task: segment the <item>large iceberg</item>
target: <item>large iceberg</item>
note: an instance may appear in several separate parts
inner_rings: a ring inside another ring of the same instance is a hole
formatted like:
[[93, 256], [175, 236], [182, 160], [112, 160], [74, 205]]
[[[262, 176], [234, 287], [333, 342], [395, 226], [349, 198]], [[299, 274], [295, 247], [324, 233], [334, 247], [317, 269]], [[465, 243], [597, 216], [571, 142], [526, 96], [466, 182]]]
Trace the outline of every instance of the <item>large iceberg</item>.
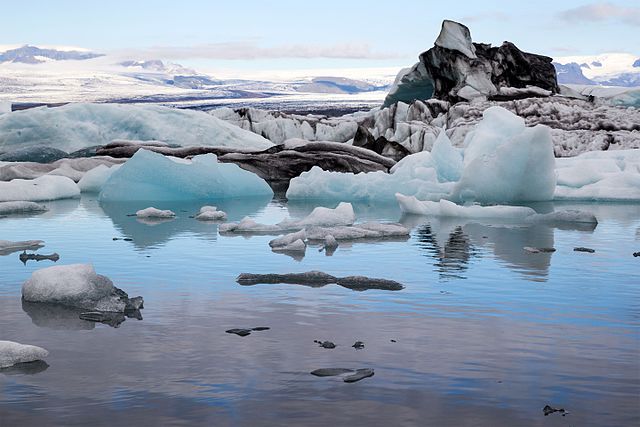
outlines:
[[32, 180], [14, 179], [8, 182], [0, 181], [0, 202], [15, 201], [44, 201], [78, 197], [80, 194], [80, 190], [77, 184], [71, 179], [65, 176], [49, 175], [44, 175], [40, 177]]
[[464, 153], [464, 168], [460, 180], [456, 185], [452, 197], [456, 201], [475, 201], [485, 203], [507, 203], [529, 201], [552, 200], [556, 183], [554, 150], [549, 127], [538, 125], [531, 128], [526, 127], [523, 119], [500, 107], [492, 107], [484, 111], [483, 119], [468, 136]]
[[79, 308], [104, 312], [122, 312], [126, 310], [140, 308], [131, 306], [131, 302], [139, 297], [130, 300], [125, 292], [115, 287], [110, 279], [96, 273], [92, 265], [88, 264], [74, 264], [49, 267], [35, 271], [29, 279], [22, 285], [22, 292], [23, 300], [28, 302], [57, 304]]
[[99, 196], [101, 201], [178, 201], [260, 196], [272, 196], [273, 192], [267, 183], [256, 175], [233, 164], [218, 163], [215, 154], [195, 156], [191, 161], [169, 157], [146, 150], [139, 150], [136, 154], [111, 175], [105, 183]]
[[26, 345], [9, 341], [0, 341], [0, 369], [10, 367], [19, 363], [26, 363], [41, 360], [47, 357], [49, 353], [43, 348], [31, 345]]
[[390, 173], [378, 172], [354, 174], [324, 171], [316, 167], [291, 180], [286, 196], [290, 199], [324, 199], [394, 201], [396, 192], [415, 197], [421, 200], [437, 201], [444, 198], [456, 201], [475, 201], [485, 203], [509, 203], [513, 202], [551, 200], [555, 189], [555, 162], [549, 129], [545, 126], [525, 127], [524, 120], [500, 107], [491, 107], [484, 112], [484, 118], [467, 137], [463, 153], [454, 148], [444, 132], [440, 133], [431, 152], [421, 152], [405, 157], [392, 168]]
[[43, 145], [69, 152], [97, 145], [104, 145], [116, 139], [139, 140], [161, 140], [168, 143], [184, 146], [204, 146], [231, 147], [241, 149], [265, 149], [274, 145], [262, 136], [244, 130], [223, 121], [207, 113], [152, 105], [141, 106], [116, 104], [94, 104], [76, 103], [54, 108], [42, 107], [0, 115], [0, 151], [9, 151], [15, 148]]

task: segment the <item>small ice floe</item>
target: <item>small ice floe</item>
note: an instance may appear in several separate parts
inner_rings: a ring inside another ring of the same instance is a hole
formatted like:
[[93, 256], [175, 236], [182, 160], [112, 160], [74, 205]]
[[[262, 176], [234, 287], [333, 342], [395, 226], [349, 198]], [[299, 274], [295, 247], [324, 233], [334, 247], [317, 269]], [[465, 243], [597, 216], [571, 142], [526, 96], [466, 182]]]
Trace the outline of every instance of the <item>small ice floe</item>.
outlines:
[[16, 241], [0, 240], [0, 256], [9, 254], [20, 251], [32, 250], [36, 250], [44, 247], [44, 241], [40, 240]]
[[311, 376], [312, 375], [320, 377], [335, 376], [340, 376], [347, 375], [343, 377], [343, 381], [347, 383], [351, 383], [359, 381], [365, 378], [372, 377], [374, 374], [374, 370], [369, 368], [365, 368], [359, 369], [354, 370], [345, 368], [320, 368], [322, 369], [317, 369], [311, 372]]
[[476, 219], [523, 219], [535, 215], [535, 211], [528, 207], [499, 205], [497, 206], [482, 206], [478, 205], [462, 206], [456, 204], [450, 201], [442, 199], [438, 202], [428, 201], [421, 201], [413, 196], [407, 196], [397, 193], [396, 198], [400, 206], [402, 212], [408, 214], [450, 217]]
[[235, 328], [227, 330], [225, 332], [230, 334], [234, 334], [242, 337], [247, 336], [251, 334], [251, 332], [258, 331], [265, 331], [270, 329], [270, 327], [256, 327], [248, 329], [242, 328]]
[[220, 228], [221, 233], [269, 233], [278, 234], [284, 232], [303, 229], [312, 226], [345, 226], [352, 225], [355, 221], [355, 214], [351, 204], [342, 202], [334, 209], [323, 207], [317, 207], [306, 217], [300, 220], [296, 220], [286, 219], [277, 224], [270, 225], [257, 223], [246, 216], [241, 222], [224, 224]]
[[143, 302], [142, 297], [131, 298], [122, 290], [114, 286], [110, 279], [96, 273], [92, 265], [88, 264], [74, 264], [49, 267], [35, 271], [22, 287], [22, 294], [23, 300], [28, 302], [57, 304], [94, 311], [125, 313], [143, 308]]
[[161, 210], [154, 207], [148, 207], [148, 208], [140, 210], [136, 212], [136, 217], [140, 218], [151, 219], [162, 219], [173, 218], [177, 215], [173, 211], [169, 210]]
[[552, 253], [556, 251], [556, 249], [554, 248], [547, 248], [541, 247], [543, 248], [531, 247], [527, 247], [529, 246], [522, 248], [526, 251], [530, 253]]
[[550, 406], [550, 405], [546, 405], [543, 409], [544, 416], [546, 416], [550, 415], [554, 413], [559, 413], [563, 416], [566, 416], [569, 412], [567, 411], [563, 408], [556, 408]]
[[223, 221], [227, 219], [227, 214], [223, 211], [218, 210], [216, 206], [202, 206], [199, 212], [194, 218], [201, 221]]
[[334, 349], [336, 348], [336, 344], [330, 341], [326, 341], [314, 340], [314, 343], [318, 344], [320, 348], [321, 347], [327, 349]]
[[403, 289], [403, 285], [395, 281], [386, 279], [372, 278], [361, 276], [349, 276], [340, 278], [318, 271], [312, 271], [303, 273], [275, 274], [257, 274], [243, 273], [238, 276], [236, 280], [240, 285], [249, 286], [259, 284], [293, 284], [314, 287], [322, 287], [328, 284], [337, 284], [348, 289], [357, 291], [361, 291], [373, 289], [395, 291]]
[[320, 252], [324, 250], [326, 255], [329, 256], [333, 255], [333, 254], [337, 249], [339, 245], [338, 242], [333, 235], [329, 234], [327, 235], [326, 235], [324, 240], [323, 247], [320, 248]]
[[0, 215], [21, 214], [40, 213], [44, 212], [48, 210], [46, 206], [34, 202], [26, 201], [11, 201], [7, 202], [0, 202]]
[[364, 342], [360, 341], [357, 341], [351, 346], [357, 350], [363, 349], [365, 347]]
[[26, 363], [41, 360], [48, 356], [48, 351], [40, 347], [30, 345], [26, 345], [10, 341], [0, 341], [0, 368], [7, 368], [20, 363]]
[[583, 247], [575, 247], [573, 250], [577, 252], [595, 253], [595, 250], [591, 248]]
[[65, 176], [49, 175], [44, 175], [34, 179], [27, 180], [23, 179], [14, 179], [8, 182], [0, 181], [0, 202], [11, 201], [32, 201], [32, 202], [53, 200], [78, 197], [80, 196], [80, 190], [77, 184], [71, 179]]
[[535, 214], [526, 218], [526, 222], [539, 223], [545, 223], [549, 224], [558, 223], [576, 223], [597, 224], [598, 222], [594, 214], [585, 211], [575, 210], [563, 210], [544, 214]]

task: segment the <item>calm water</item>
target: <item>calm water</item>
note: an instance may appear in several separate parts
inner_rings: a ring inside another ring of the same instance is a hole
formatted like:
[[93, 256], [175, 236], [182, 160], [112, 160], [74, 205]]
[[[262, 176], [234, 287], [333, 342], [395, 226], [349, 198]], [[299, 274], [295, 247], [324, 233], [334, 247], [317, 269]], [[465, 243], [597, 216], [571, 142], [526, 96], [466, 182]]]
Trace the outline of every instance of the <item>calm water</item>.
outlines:
[[[21, 263], [17, 253], [0, 257], [0, 339], [38, 345], [51, 351], [46, 364], [0, 371], [0, 426], [67, 425], [352, 426], [628, 426], [640, 424], [640, 259], [631, 255], [640, 249], [640, 205], [582, 205], [599, 217], [598, 227], [558, 228], [412, 217], [400, 219], [413, 229], [410, 239], [343, 245], [330, 257], [310, 246], [301, 260], [270, 251], [269, 236], [220, 236], [215, 224], [203, 224], [189, 217], [200, 205], [156, 205], [177, 211], [179, 219], [150, 226], [125, 215], [147, 205], [101, 206], [91, 197], [81, 199], [49, 203], [50, 211], [38, 216], [0, 218], [0, 240], [43, 239], [47, 244], [39, 253], [60, 253], [58, 264], [91, 263], [131, 295], [145, 296], [144, 320], [129, 319], [118, 328], [78, 320], [76, 311], [21, 303], [20, 287], [33, 270], [54, 264], [49, 261]], [[239, 286], [234, 280], [240, 272], [298, 272], [316, 269], [336, 275], [361, 274], [398, 280], [406, 285], [405, 290], [356, 292], [333, 285], [320, 288], [285, 285]], [[248, 214], [265, 223], [306, 215], [313, 207], [261, 200], [218, 204], [235, 221]], [[375, 376], [351, 385], [337, 377], [317, 378], [308, 373], [322, 367], [374, 368]], [[398, 221], [401, 215], [394, 205], [383, 209], [356, 205], [357, 218]], [[228, 328], [268, 326], [272, 329], [241, 338], [224, 332]], [[554, 254], [528, 254], [523, 246], [555, 246]], [[566, 409], [571, 414], [543, 416], [545, 404]], [[331, 340], [339, 346], [333, 350], [318, 348], [313, 339]], [[595, 248], [596, 254], [573, 252], [575, 245]], [[366, 343], [361, 351], [350, 347], [357, 339]], [[553, 205], [538, 205], [539, 212], [555, 209]], [[133, 241], [112, 241], [112, 237], [128, 237]]]

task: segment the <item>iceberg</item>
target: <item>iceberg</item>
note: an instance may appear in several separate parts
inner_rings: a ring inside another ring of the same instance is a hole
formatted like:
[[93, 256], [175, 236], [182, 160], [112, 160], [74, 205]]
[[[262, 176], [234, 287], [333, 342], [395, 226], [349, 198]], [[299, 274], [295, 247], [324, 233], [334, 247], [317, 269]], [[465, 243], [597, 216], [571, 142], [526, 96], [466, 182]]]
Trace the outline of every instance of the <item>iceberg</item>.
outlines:
[[133, 140], [158, 140], [182, 146], [204, 146], [262, 149], [266, 149], [274, 145], [260, 135], [241, 129], [204, 112], [151, 105], [97, 104], [74, 103], [59, 107], [53, 108], [41, 107], [0, 115], [0, 151], [10, 151], [11, 149], [42, 145], [70, 152], [98, 145], [105, 145], [114, 140], [120, 139]]
[[85, 173], [78, 183], [81, 193], [99, 193], [106, 182], [115, 171], [119, 169], [122, 165], [114, 165], [110, 167], [103, 165], [99, 165]]
[[191, 161], [164, 156], [160, 154], [141, 149], [109, 177], [103, 186], [99, 197], [101, 202], [124, 201], [177, 201], [218, 199], [240, 197], [273, 196], [273, 192], [267, 183], [256, 175], [242, 169], [234, 164], [218, 163], [215, 154], [206, 154], [193, 157]]
[[96, 274], [93, 266], [89, 264], [74, 264], [49, 267], [35, 271], [22, 287], [22, 294], [23, 300], [28, 302], [57, 304], [84, 309], [106, 312], [121, 312], [137, 308], [131, 304], [141, 307], [141, 297], [129, 299], [127, 294], [114, 286], [111, 280], [104, 276]]
[[443, 20], [441, 31], [434, 44], [444, 48], [458, 51], [471, 59], [477, 58], [475, 48], [473, 44], [469, 28], [459, 23], [448, 20]]
[[40, 240], [16, 241], [0, 240], [0, 256], [10, 254], [17, 251], [36, 250], [44, 247], [44, 241]]
[[528, 201], [544, 201], [553, 199], [556, 182], [554, 152], [550, 129], [542, 124], [528, 129], [523, 119], [500, 107], [491, 107], [484, 111], [483, 119], [467, 137], [464, 152], [464, 168], [460, 179], [457, 183], [451, 198], [459, 202], [473, 201], [484, 203], [508, 203]]
[[74, 181], [67, 177], [54, 175], [45, 175], [32, 180], [16, 179], [6, 182], [0, 181], [0, 202], [13, 201], [29, 201], [36, 202], [78, 197], [80, 194], [80, 190], [78, 186]]
[[30, 345], [26, 345], [10, 341], [0, 341], [0, 369], [7, 368], [19, 363], [27, 363], [42, 360], [48, 356], [48, 351], [40, 347]]
[[434, 162], [439, 181], [454, 182], [460, 180], [464, 165], [463, 162], [463, 156], [457, 149], [452, 146], [451, 142], [447, 136], [445, 130], [441, 131], [433, 145], [431, 152], [431, 156]]

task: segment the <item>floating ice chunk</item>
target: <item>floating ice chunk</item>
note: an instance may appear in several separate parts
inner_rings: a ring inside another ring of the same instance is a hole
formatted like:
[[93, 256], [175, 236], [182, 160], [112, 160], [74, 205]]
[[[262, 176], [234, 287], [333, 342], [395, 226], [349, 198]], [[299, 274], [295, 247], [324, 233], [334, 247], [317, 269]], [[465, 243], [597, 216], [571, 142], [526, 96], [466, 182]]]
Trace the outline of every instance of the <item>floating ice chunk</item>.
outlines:
[[557, 223], [580, 223], [597, 224], [598, 221], [595, 215], [590, 212], [588, 212], [577, 210], [563, 210], [545, 214], [538, 214], [532, 215], [526, 218], [526, 222]]
[[44, 212], [48, 210], [46, 206], [34, 202], [24, 201], [13, 201], [9, 202], [0, 202], [0, 215], [14, 214], [33, 213]]
[[0, 147], [5, 151], [13, 147], [17, 148], [42, 144], [69, 152], [97, 145], [105, 145], [114, 140], [120, 139], [135, 140], [161, 140], [168, 143], [184, 146], [203, 146], [232, 147], [242, 149], [266, 149], [274, 145], [258, 134], [246, 131], [204, 112], [149, 105], [95, 104], [74, 103], [55, 108], [36, 108], [0, 115]]
[[411, 214], [448, 217], [467, 218], [488, 218], [520, 220], [535, 214], [534, 210], [528, 207], [510, 206], [482, 206], [478, 205], [466, 206], [460, 206], [450, 201], [442, 200], [438, 202], [426, 201], [420, 201], [412, 196], [405, 196], [401, 194], [396, 194], [402, 213]]
[[302, 239], [298, 239], [286, 245], [280, 246], [273, 246], [272, 249], [273, 251], [288, 252], [305, 252], [306, 250], [306, 244]]
[[177, 215], [173, 211], [169, 210], [161, 210], [154, 207], [149, 207], [144, 209], [143, 209], [136, 212], [136, 216], [139, 218], [173, 218]]
[[324, 241], [324, 247], [327, 251], [328, 250], [336, 249], [339, 245], [338, 241], [337, 241], [333, 235], [326, 235]]
[[121, 165], [114, 165], [110, 167], [104, 165], [100, 165], [86, 172], [82, 177], [78, 183], [81, 193], [99, 193], [102, 189], [105, 183], [113, 173], [121, 167]]
[[452, 145], [444, 130], [441, 131], [433, 145], [431, 152], [431, 156], [435, 165], [439, 181], [458, 181], [461, 176], [463, 168], [463, 158], [461, 153], [456, 149]]
[[441, 32], [435, 42], [436, 45], [445, 48], [458, 51], [470, 58], [473, 59], [477, 58], [475, 48], [473, 44], [469, 28], [459, 23], [448, 20], [443, 20]]
[[66, 177], [50, 175], [45, 175], [32, 180], [15, 179], [8, 182], [4, 182], [0, 181], [0, 202], [9, 201], [44, 201], [61, 199], [78, 197], [80, 194], [80, 190], [77, 184], [72, 180]]
[[19, 343], [8, 341], [0, 341], [0, 369], [9, 367], [19, 363], [25, 363], [42, 360], [48, 356], [48, 351], [40, 347], [29, 345], [24, 345]]
[[260, 196], [272, 196], [273, 192], [267, 183], [256, 175], [242, 169], [234, 164], [218, 163], [216, 155], [210, 154], [195, 156], [191, 161], [173, 158], [141, 149], [130, 159], [111, 175], [104, 185], [100, 195], [100, 201], [161, 201], [215, 199]]
[[364, 239], [400, 238], [409, 236], [410, 230], [400, 224], [386, 223], [368, 222], [351, 226], [319, 227], [309, 227], [305, 229], [307, 239], [311, 241], [325, 241], [329, 235], [338, 241], [348, 241]]
[[220, 211], [214, 206], [203, 206], [195, 217], [197, 220], [204, 221], [223, 221], [227, 219], [227, 215], [224, 211]]
[[0, 240], [0, 255], [7, 255], [19, 251], [32, 250], [36, 250], [44, 247], [44, 241], [40, 240], [16, 241]]
[[283, 230], [278, 225], [272, 224], [264, 224], [258, 223], [254, 220], [248, 217], [244, 217], [240, 222], [231, 222], [219, 225], [219, 229], [220, 233], [251, 233], [280, 234]]
[[69, 306], [91, 310], [111, 312], [124, 312], [129, 300], [127, 294], [114, 286], [111, 280], [104, 276], [97, 274], [91, 264], [74, 264], [49, 267], [35, 271], [22, 287], [22, 295], [24, 300], [30, 302], [59, 304]]
[[305, 241], [306, 237], [305, 230], [301, 230], [297, 232], [290, 233], [272, 240], [268, 244], [273, 248], [284, 247], [291, 244], [296, 241], [299, 240]]
[[464, 159], [464, 169], [460, 180], [456, 185], [451, 199], [458, 201], [475, 201], [483, 203], [508, 203], [522, 201], [543, 201], [552, 199], [556, 184], [555, 161], [550, 131], [548, 127], [540, 125], [526, 129], [523, 119], [500, 107], [492, 107], [484, 111], [483, 119], [467, 138]]
[[342, 202], [334, 209], [323, 207], [317, 207], [306, 217], [301, 220], [295, 221], [289, 220], [285, 220], [278, 224], [282, 229], [294, 229], [309, 226], [327, 226], [350, 225], [354, 223], [356, 218], [352, 205], [349, 203]]

